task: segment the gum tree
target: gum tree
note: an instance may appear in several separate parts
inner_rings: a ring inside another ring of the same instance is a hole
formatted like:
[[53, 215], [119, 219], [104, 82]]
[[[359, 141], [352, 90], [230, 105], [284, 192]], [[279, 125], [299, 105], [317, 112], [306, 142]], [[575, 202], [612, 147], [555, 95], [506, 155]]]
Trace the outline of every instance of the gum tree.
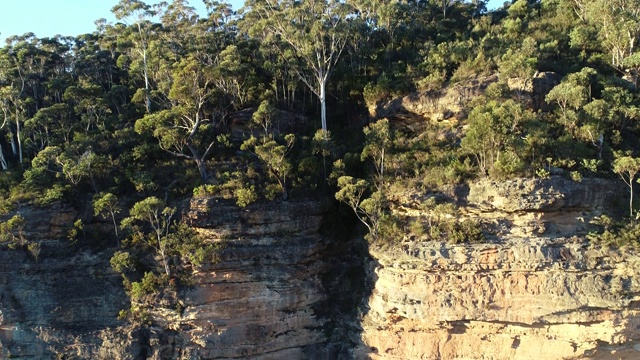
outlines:
[[640, 158], [636, 158], [629, 156], [620, 156], [615, 159], [613, 165], [614, 172], [618, 174], [627, 185], [630, 189], [630, 198], [629, 203], [630, 217], [633, 217], [633, 184], [637, 174], [640, 172]]
[[93, 203], [94, 213], [96, 216], [100, 216], [104, 218], [108, 217], [112, 220], [114, 228], [116, 239], [119, 248], [120, 242], [117, 223], [115, 217], [121, 210], [119, 205], [117, 196], [111, 193], [101, 193], [94, 197]]
[[151, 24], [148, 20], [157, 14], [150, 5], [138, 0], [120, 0], [118, 4], [111, 9], [116, 18], [134, 27], [137, 33], [134, 37], [137, 50], [142, 59], [144, 81], [145, 85], [144, 95], [146, 112], [150, 113], [151, 109], [150, 90], [148, 58], [148, 51], [151, 31], [150, 30]]
[[[349, 28], [347, 18], [349, 13], [348, 7], [344, 2], [335, 0], [307, 0], [303, 1], [287, 0], [252, 0], [247, 2], [245, 8], [250, 10], [250, 14], [258, 17], [249, 30], [252, 34], [262, 38], [268, 45], [275, 45], [278, 49], [282, 58], [286, 60], [302, 82], [318, 97], [321, 107], [321, 115], [322, 129], [327, 131], [326, 112], [326, 89], [328, 81], [340, 58], [349, 37]], [[294, 54], [293, 58], [287, 54]]]
[[[164, 201], [156, 197], [149, 197], [136, 203], [129, 211], [130, 216], [122, 221], [122, 227], [127, 228], [133, 228], [138, 238], [146, 239], [147, 243], [156, 250], [161, 259], [164, 270], [167, 276], [171, 276], [171, 271], [169, 265], [169, 253], [171, 246], [170, 242], [171, 238], [170, 235], [172, 220], [177, 209], [166, 206]], [[152, 229], [151, 233], [146, 235], [134, 226], [135, 222], [141, 222]]]

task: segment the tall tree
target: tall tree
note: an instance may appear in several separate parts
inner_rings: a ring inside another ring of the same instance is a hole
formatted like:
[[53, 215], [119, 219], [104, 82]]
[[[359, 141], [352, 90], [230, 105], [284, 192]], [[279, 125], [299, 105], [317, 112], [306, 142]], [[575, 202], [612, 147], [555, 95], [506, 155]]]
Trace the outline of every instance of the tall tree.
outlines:
[[186, 58], [176, 65], [172, 76], [173, 80], [171, 89], [168, 95], [171, 106], [167, 109], [147, 115], [136, 122], [135, 127], [137, 133], [151, 132], [158, 139], [161, 148], [174, 155], [195, 161], [203, 181], [207, 179], [207, 172], [205, 164], [206, 159], [214, 145], [214, 141], [209, 137], [203, 137], [204, 130], [210, 126], [212, 122], [219, 119], [210, 118], [205, 116], [205, 106], [214, 95], [212, 69], [201, 64], [195, 58]]
[[118, 4], [111, 9], [112, 12], [118, 20], [122, 20], [135, 28], [137, 33], [136, 42], [137, 50], [142, 58], [143, 66], [143, 74], [145, 86], [145, 104], [146, 112], [150, 114], [151, 108], [149, 76], [148, 61], [148, 52], [151, 30], [150, 32], [151, 24], [148, 20], [158, 13], [151, 6], [139, 0], [120, 0]]
[[152, 229], [151, 234], [147, 235], [139, 232], [138, 238], [146, 240], [147, 244], [156, 250], [161, 259], [164, 270], [167, 276], [171, 276], [171, 272], [169, 264], [172, 238], [169, 236], [172, 229], [172, 219], [177, 209], [168, 207], [164, 201], [156, 197], [149, 197], [136, 203], [129, 211], [130, 216], [122, 221], [122, 228], [133, 228], [136, 221], [141, 222]]
[[638, 52], [638, 44], [640, 41], [640, 0], [597, 0], [586, 2], [576, 0], [576, 4], [580, 3], [585, 10], [587, 21], [595, 25], [598, 31], [602, 46], [609, 51], [610, 62], [613, 67], [623, 72], [634, 65], [636, 62], [628, 59]]
[[630, 196], [629, 205], [630, 217], [633, 218], [633, 184], [637, 174], [640, 172], [640, 158], [636, 158], [629, 156], [620, 156], [615, 159], [613, 164], [613, 168], [614, 172], [618, 174], [627, 185], [630, 189]]
[[348, 22], [349, 8], [344, 2], [336, 0], [251, 0], [246, 3], [246, 8], [257, 17], [258, 21], [253, 22], [250, 33], [278, 47], [283, 58], [287, 52], [293, 51], [295, 61], [292, 67], [302, 82], [318, 97], [321, 107], [321, 115], [322, 129], [327, 131], [326, 110], [326, 89], [328, 81], [340, 58], [349, 37], [349, 29]]

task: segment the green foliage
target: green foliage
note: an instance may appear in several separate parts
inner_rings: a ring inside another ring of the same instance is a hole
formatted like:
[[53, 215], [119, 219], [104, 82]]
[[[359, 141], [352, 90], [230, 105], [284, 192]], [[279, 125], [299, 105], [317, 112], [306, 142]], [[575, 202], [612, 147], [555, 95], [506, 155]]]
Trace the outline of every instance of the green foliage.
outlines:
[[41, 243], [29, 241], [26, 237], [25, 231], [26, 221], [21, 215], [14, 215], [5, 222], [0, 223], [0, 243], [5, 243], [11, 249], [22, 249], [29, 252], [36, 262], [38, 262], [42, 247]]
[[469, 219], [462, 219], [456, 207], [451, 203], [446, 203], [436, 204], [435, 198], [430, 198], [431, 201], [425, 202], [425, 209], [427, 213], [426, 219], [420, 218], [413, 218], [408, 229], [411, 235], [420, 239], [425, 239], [435, 241], [446, 241], [453, 244], [481, 242], [485, 240], [485, 236], [480, 225], [476, 221]]
[[276, 113], [276, 109], [270, 101], [264, 99], [260, 104], [257, 110], [253, 113], [252, 118], [253, 123], [260, 126], [264, 132], [264, 136], [267, 137], [271, 134], [273, 123]]
[[[196, 231], [185, 224], [174, 221], [176, 209], [170, 207], [162, 200], [156, 197], [149, 197], [134, 204], [129, 210], [130, 216], [122, 220], [122, 228], [129, 230], [129, 236], [124, 245], [131, 249], [116, 251], [109, 262], [113, 270], [122, 274], [124, 285], [131, 299], [132, 304], [130, 309], [120, 314], [132, 321], [146, 321], [146, 312], [155, 305], [159, 295], [164, 294], [172, 299], [177, 298], [177, 285], [188, 284], [195, 268], [206, 262], [217, 262], [217, 253], [222, 246], [218, 243], [207, 243]], [[141, 277], [137, 271], [138, 267], [152, 268]], [[144, 256], [152, 249], [154, 257]], [[134, 259], [136, 253], [143, 258]]]
[[392, 142], [392, 137], [388, 119], [382, 119], [374, 123], [369, 125], [363, 129], [365, 136], [365, 145], [361, 154], [361, 160], [370, 160], [374, 167], [377, 177], [377, 181], [380, 185], [383, 181], [385, 173], [385, 165], [386, 155], [388, 152]]
[[394, 225], [393, 220], [388, 213], [387, 199], [383, 191], [374, 191], [369, 197], [365, 197], [369, 184], [364, 180], [355, 178], [348, 176], [343, 176], [338, 179], [338, 191], [335, 195], [336, 199], [346, 204], [352, 209], [359, 220], [366, 226], [369, 231], [366, 237], [372, 242], [376, 242], [382, 239], [390, 240], [390, 234], [393, 234]]
[[489, 101], [484, 105], [474, 108], [469, 115], [469, 126], [461, 143], [462, 149], [472, 154], [482, 174], [488, 174], [496, 178], [504, 178], [515, 175], [521, 174], [527, 165], [522, 155], [531, 152], [539, 144], [531, 136], [528, 142], [522, 142], [521, 133], [533, 134], [537, 125], [535, 115], [513, 100], [508, 100], [500, 104], [494, 101]]
[[634, 191], [633, 191], [635, 179], [637, 175], [640, 171], [640, 158], [636, 158], [629, 156], [619, 156], [614, 160], [613, 167], [614, 172], [618, 174], [629, 187], [630, 191], [629, 210], [629, 217], [633, 219], [633, 199]]
[[81, 219], [77, 219], [74, 223], [72, 227], [68, 230], [67, 234], [67, 238], [70, 242], [74, 243], [78, 241], [81, 234], [84, 238], [85, 233], [84, 230], [84, 225]]
[[293, 170], [293, 166], [288, 156], [295, 143], [295, 135], [289, 134], [283, 138], [284, 144], [281, 144], [274, 140], [263, 139], [262, 144], [259, 143], [257, 138], [251, 137], [242, 144], [241, 149], [252, 152], [263, 164], [266, 168], [268, 177], [274, 180], [278, 183], [283, 199], [287, 200], [288, 196], [289, 178]]
[[[251, 185], [247, 187], [243, 187], [236, 189], [234, 193], [236, 200], [237, 205], [244, 208], [258, 200], [258, 195], [256, 191], [255, 186]], [[269, 195], [266, 196], [269, 197]], [[273, 199], [273, 197], [270, 198]]]
[[117, 196], [111, 193], [101, 193], [94, 196], [93, 204], [94, 215], [103, 217], [104, 218], [111, 218], [113, 225], [116, 239], [119, 244], [119, 239], [118, 226], [116, 220], [116, 215], [121, 212], [121, 208]]
[[41, 251], [41, 243], [37, 242], [32, 242], [28, 243], [27, 248], [28, 252], [32, 255], [36, 262], [38, 261]]
[[20, 215], [15, 215], [5, 222], [0, 223], [0, 241], [3, 242], [8, 243], [10, 247], [14, 248], [17, 247], [22, 247], [27, 245], [28, 241], [25, 236], [24, 229], [25, 231], [26, 220]]
[[640, 239], [640, 223], [634, 221], [618, 222], [605, 215], [594, 218], [590, 223], [601, 227], [601, 231], [588, 233], [587, 238], [591, 241], [600, 244], [613, 245], [618, 247], [625, 246], [638, 246], [638, 239]]
[[[512, 79], [518, 82], [516, 89], [519, 98], [521, 98], [526, 88], [530, 82], [536, 70], [537, 62], [537, 45], [535, 39], [528, 37], [522, 43], [520, 49], [510, 49], [503, 55], [498, 65], [500, 74], [506, 79]], [[515, 33], [520, 30], [514, 29]], [[520, 27], [515, 25], [514, 28]]]
[[[362, 95], [366, 104], [370, 109], [374, 109], [381, 103], [392, 98], [393, 97], [400, 96], [411, 90], [411, 85], [407, 83], [405, 79], [401, 78], [399, 73], [394, 73], [391, 75], [384, 72], [377, 78], [376, 82], [370, 82], [365, 85], [362, 91]], [[420, 82], [420, 85], [426, 88], [439, 88], [443, 79], [439, 82], [431, 76], [424, 79]], [[430, 83], [438, 83], [438, 85], [432, 84]]]
[[570, 174], [571, 179], [576, 182], [582, 182], [583, 177], [582, 176], [578, 171], [572, 171]]
[[165, 283], [165, 279], [156, 275], [151, 272], [145, 272], [144, 276], [140, 281], [131, 283], [131, 288], [129, 292], [132, 301], [138, 301], [142, 300], [145, 296], [150, 295], [157, 294], [159, 290]]
[[116, 251], [113, 255], [110, 260], [110, 264], [113, 270], [118, 273], [123, 274], [128, 271], [134, 270], [134, 262], [129, 252], [125, 251]]
[[196, 197], [206, 197], [215, 195], [219, 190], [219, 186], [210, 184], [203, 184], [193, 189], [193, 196]]

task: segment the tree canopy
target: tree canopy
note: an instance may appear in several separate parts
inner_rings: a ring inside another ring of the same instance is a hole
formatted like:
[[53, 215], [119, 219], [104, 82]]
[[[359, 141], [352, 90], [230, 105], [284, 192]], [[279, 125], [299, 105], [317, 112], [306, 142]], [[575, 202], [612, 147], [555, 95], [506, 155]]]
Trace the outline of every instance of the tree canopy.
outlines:
[[[60, 200], [91, 208], [96, 221], [107, 220], [118, 245], [124, 249], [135, 231], [123, 231], [118, 222], [130, 215], [142, 227], [141, 203], [174, 210], [185, 196], [218, 196], [245, 207], [256, 201], [311, 196], [333, 197], [345, 203], [371, 232], [381, 236], [396, 227], [388, 216], [398, 186], [419, 179], [424, 188], [467, 181], [476, 178], [545, 177], [560, 173], [577, 180], [584, 176], [622, 177], [633, 192], [635, 174], [631, 159], [639, 157], [640, 101], [638, 86], [640, 5], [637, 0], [513, 0], [490, 12], [485, 1], [279, 0], [249, 0], [239, 11], [220, 1], [205, 1], [206, 13], [200, 14], [187, 0], [175, 0], [152, 5], [141, 0], [120, 0], [113, 8], [115, 24], [99, 18], [94, 32], [67, 37], [39, 38], [32, 33], [10, 36], [0, 52], [0, 194], [5, 211], [26, 201], [41, 206]], [[170, 235], [155, 232], [156, 248]], [[635, 213], [632, 193], [629, 216]]]

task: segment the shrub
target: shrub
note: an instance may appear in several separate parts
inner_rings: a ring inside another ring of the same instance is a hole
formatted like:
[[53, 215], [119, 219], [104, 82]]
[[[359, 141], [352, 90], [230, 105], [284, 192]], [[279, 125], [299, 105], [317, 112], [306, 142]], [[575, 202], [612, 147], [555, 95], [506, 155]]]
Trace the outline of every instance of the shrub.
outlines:
[[144, 276], [140, 281], [131, 283], [130, 296], [132, 300], [140, 300], [147, 295], [152, 294], [157, 294], [160, 288], [165, 282], [163, 278], [154, 274], [153, 272], [145, 272]]
[[571, 171], [570, 174], [571, 179], [576, 182], [581, 182], [583, 178], [581, 173], [577, 171]]
[[593, 218], [591, 224], [597, 225], [601, 227], [601, 232], [592, 232], [586, 236], [588, 239], [594, 242], [610, 245], [620, 246], [629, 245], [635, 246], [639, 245], [640, 233], [640, 224], [636, 221], [622, 222], [618, 222], [605, 215]]
[[418, 238], [421, 238], [425, 233], [425, 228], [421, 221], [418, 219], [414, 219], [410, 224], [410, 225], [409, 229], [411, 234]]
[[218, 193], [220, 190], [219, 186], [210, 184], [205, 184], [194, 188], [193, 191], [193, 196], [196, 197], [203, 197], [212, 196]]
[[116, 251], [110, 260], [110, 264], [112, 269], [118, 273], [122, 274], [128, 270], [134, 270], [134, 262], [129, 252], [123, 251]]
[[234, 193], [236, 200], [237, 205], [244, 208], [248, 206], [258, 200], [258, 196], [254, 185], [245, 186], [237, 189], [236, 189]]
[[36, 261], [37, 262], [38, 261], [41, 250], [41, 244], [37, 242], [30, 242], [27, 246], [27, 248], [29, 252], [34, 258]]

